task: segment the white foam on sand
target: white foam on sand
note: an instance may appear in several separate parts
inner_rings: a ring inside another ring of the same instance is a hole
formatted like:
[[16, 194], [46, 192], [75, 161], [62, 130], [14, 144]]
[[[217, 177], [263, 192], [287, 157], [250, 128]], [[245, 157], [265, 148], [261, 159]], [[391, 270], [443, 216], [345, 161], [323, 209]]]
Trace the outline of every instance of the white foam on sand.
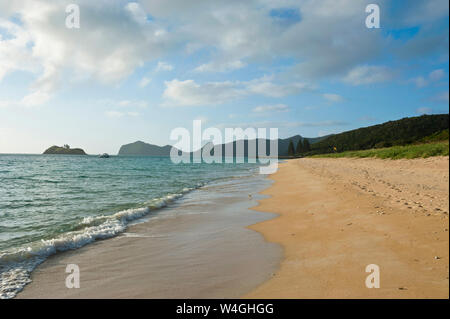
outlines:
[[7, 299], [12, 298], [24, 288], [26, 284], [31, 282], [30, 275], [33, 270], [50, 256], [63, 251], [77, 249], [97, 240], [111, 238], [125, 231], [129, 223], [147, 215], [152, 211], [165, 207], [188, 192], [194, 189], [203, 186], [198, 184], [198, 187], [182, 189], [182, 193], [173, 194], [169, 194], [163, 197], [153, 199], [146, 203], [146, 207], [123, 210], [111, 215], [106, 215], [85, 217], [79, 224], [79, 230], [64, 233], [57, 237], [32, 243], [26, 247], [22, 247], [5, 252], [0, 254], [0, 299]]

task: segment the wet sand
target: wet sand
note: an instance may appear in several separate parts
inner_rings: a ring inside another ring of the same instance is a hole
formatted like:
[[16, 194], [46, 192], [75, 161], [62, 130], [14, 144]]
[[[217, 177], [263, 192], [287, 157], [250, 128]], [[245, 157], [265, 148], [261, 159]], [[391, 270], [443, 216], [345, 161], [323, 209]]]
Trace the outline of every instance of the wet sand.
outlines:
[[[279, 245], [266, 242], [260, 234], [246, 228], [246, 226], [274, 217], [274, 214], [261, 214], [247, 209], [256, 204], [256, 199], [263, 198], [256, 193], [271, 184], [260, 176], [243, 180], [234, 180], [218, 184], [209, 185], [187, 195], [171, 207], [158, 211], [144, 222], [130, 226], [124, 234], [114, 238], [96, 242], [78, 250], [65, 252], [51, 257], [36, 269], [32, 275], [32, 281], [16, 298], [238, 298], [269, 279], [278, 267], [281, 259], [282, 251]], [[65, 285], [67, 264], [77, 264], [80, 269], [80, 289], [68, 289]]]
[[[426, 159], [404, 160], [358, 159], [297, 159], [281, 164], [278, 172], [270, 176], [275, 183], [262, 193], [271, 197], [261, 200], [255, 210], [281, 214], [277, 218], [256, 224], [249, 228], [260, 232], [269, 242], [280, 243], [284, 249], [284, 258], [280, 268], [272, 278], [244, 297], [251, 298], [449, 298], [449, 223], [448, 218], [449, 196], [449, 157], [436, 157]], [[380, 288], [366, 288], [365, 281], [368, 274], [365, 270], [368, 264], [377, 264], [380, 269]]]

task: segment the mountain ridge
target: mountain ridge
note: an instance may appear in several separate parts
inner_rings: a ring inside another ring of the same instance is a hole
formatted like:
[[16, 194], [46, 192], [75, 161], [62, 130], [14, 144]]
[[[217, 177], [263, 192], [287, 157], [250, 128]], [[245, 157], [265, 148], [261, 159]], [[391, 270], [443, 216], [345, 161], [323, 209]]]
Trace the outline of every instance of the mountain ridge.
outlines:
[[[139, 140], [132, 143], [122, 145], [119, 150], [118, 155], [123, 156], [170, 156], [170, 152], [172, 147], [171, 145], [158, 146], [158, 145], [147, 143]], [[309, 138], [303, 137], [299, 135], [296, 135], [291, 137], [283, 139], [278, 139], [278, 152], [280, 156], [288, 156], [288, 146], [291, 139], [296, 145], [299, 139], [308, 139], [310, 143], [314, 143], [323, 139], [327, 137]], [[237, 141], [221, 144], [223, 149], [222, 154], [225, 154], [224, 150], [227, 144], [233, 143], [234, 154], [236, 154], [236, 146], [237, 142], [244, 141], [244, 154], [240, 154], [240, 156], [248, 156], [248, 140], [240, 140]], [[210, 143], [206, 143], [200, 150], [195, 151], [190, 153], [197, 153]], [[269, 139], [265, 139], [267, 144]], [[256, 139], [256, 145], [257, 143], [258, 139]]]
[[[307, 139], [311, 145], [311, 151], [304, 155], [310, 155], [314, 154], [336, 152], [384, 147], [395, 145], [405, 145], [419, 141], [432, 134], [449, 128], [449, 114], [437, 114], [435, 115], [425, 115], [414, 117], [409, 117], [360, 128], [336, 134], [331, 134], [326, 136], [314, 138], [303, 137], [299, 134], [283, 139], [278, 139], [278, 156], [282, 157], [289, 156], [288, 149], [291, 140], [295, 147], [300, 139]], [[144, 141], [135, 141], [137, 142], [122, 145], [117, 155], [158, 156], [170, 156], [171, 145], [160, 146], [143, 142]], [[234, 156], [248, 156], [248, 140], [240, 140], [222, 144], [222, 155], [225, 155], [225, 149], [230, 149], [232, 143], [233, 153]], [[237, 145], [242, 142], [244, 143], [244, 153], [236, 155]], [[202, 150], [211, 143], [206, 143], [202, 148], [190, 153], [191, 155], [202, 151]], [[256, 139], [256, 150], [258, 150], [258, 139]], [[269, 140], [265, 138], [266, 142], [266, 146], [269, 146]]]

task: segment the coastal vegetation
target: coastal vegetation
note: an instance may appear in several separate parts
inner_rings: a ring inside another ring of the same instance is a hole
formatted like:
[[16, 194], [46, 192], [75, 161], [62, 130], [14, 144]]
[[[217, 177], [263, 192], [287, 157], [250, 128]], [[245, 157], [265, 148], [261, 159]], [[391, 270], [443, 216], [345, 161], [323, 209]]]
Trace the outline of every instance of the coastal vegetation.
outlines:
[[449, 156], [449, 128], [437, 131], [414, 142], [407, 145], [398, 145], [389, 147], [375, 148], [365, 150], [361, 150], [337, 152], [335, 149], [333, 153], [319, 154], [313, 155], [310, 157], [316, 157], [337, 158], [348, 157], [363, 158], [372, 157], [384, 159], [402, 159], [425, 158], [433, 156]]
[[444, 142], [440, 142], [399, 146], [391, 146], [393, 147], [375, 149], [354, 151], [347, 151], [338, 153], [334, 153], [313, 155], [312, 157], [337, 158], [347, 157], [362, 158], [372, 157], [384, 159], [402, 159], [425, 158], [433, 156], [449, 156], [449, 141]]
[[[295, 154], [294, 145], [292, 140], [290, 140], [288, 148], [288, 155], [290, 156], [294, 156]], [[299, 140], [299, 143], [301, 143], [301, 140]]]
[[425, 115], [417, 117], [405, 118], [395, 121], [391, 121], [381, 124], [353, 130], [330, 136], [323, 140], [311, 145], [311, 150], [303, 155], [311, 155], [331, 153], [339, 153], [349, 151], [367, 150], [371, 149], [388, 148], [394, 146], [402, 146], [441, 140], [448, 140], [449, 118], [449, 114], [441, 114], [437, 115]]
[[311, 151], [311, 147], [310, 143], [308, 139], [300, 139], [297, 144], [295, 152], [295, 155], [300, 155], [307, 152]]

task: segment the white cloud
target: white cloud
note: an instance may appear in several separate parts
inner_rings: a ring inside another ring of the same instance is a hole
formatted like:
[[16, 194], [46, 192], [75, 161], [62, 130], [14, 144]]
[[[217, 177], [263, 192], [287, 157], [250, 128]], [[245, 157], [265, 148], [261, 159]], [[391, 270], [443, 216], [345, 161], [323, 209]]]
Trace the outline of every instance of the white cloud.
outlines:
[[16, 106], [17, 102], [16, 101], [6, 100], [0, 100], [0, 109], [3, 108], [12, 107]]
[[306, 91], [312, 90], [314, 88], [310, 85], [305, 83], [299, 82], [291, 82], [284, 84], [277, 84], [272, 81], [272, 77], [262, 77], [264, 78], [257, 79], [247, 82], [247, 88], [249, 92], [275, 98], [280, 97], [299, 94]]
[[148, 106], [148, 104], [146, 101], [138, 100], [122, 100], [117, 102], [117, 105], [121, 107], [133, 107], [144, 108]]
[[124, 100], [103, 99], [101, 100], [94, 101], [94, 104], [102, 107], [109, 108], [115, 108], [140, 109], [146, 108], [149, 106], [147, 101], [143, 100], [128, 100], [124, 99]]
[[271, 82], [261, 82], [257, 83], [253, 83], [249, 85], [249, 90], [254, 93], [271, 97], [280, 97], [297, 94], [308, 89], [308, 86], [302, 83], [294, 83], [285, 85], [281, 85], [275, 84]]
[[128, 116], [135, 117], [139, 116], [139, 113], [137, 112], [123, 112], [112, 110], [105, 112], [106, 116], [112, 118], [121, 118], [125, 116]]
[[19, 70], [33, 72], [37, 72], [38, 70], [36, 63], [37, 61], [33, 57], [30, 51], [26, 50], [27, 45], [30, 43], [31, 39], [28, 33], [24, 31], [21, 27], [5, 19], [0, 16], [0, 30], [4, 30], [8, 36], [4, 37], [0, 36], [0, 82], [9, 73], [13, 71]]
[[329, 120], [325, 121], [313, 122], [289, 121], [277, 121], [279, 122], [271, 121], [251, 122], [237, 123], [233, 124], [229, 123], [222, 123], [215, 126], [220, 129], [227, 128], [232, 128], [236, 127], [245, 128], [251, 127], [256, 128], [287, 128], [310, 127], [336, 127], [347, 126], [349, 123], [342, 121], [336, 121]]
[[445, 71], [442, 69], [437, 69], [428, 74], [426, 78], [422, 76], [417, 77], [410, 80], [410, 82], [413, 82], [418, 88], [422, 88], [427, 86], [442, 79], [445, 75]]
[[216, 61], [200, 65], [193, 71], [200, 72], [225, 72], [240, 69], [246, 66], [246, 64], [239, 60], [234, 60], [236, 61], [228, 61], [224, 62], [220, 61]]
[[424, 77], [421, 76], [411, 79], [411, 83], [412, 82], [419, 88], [420, 88], [424, 87], [428, 85], [428, 82]]
[[147, 77], [143, 77], [145, 78], [142, 78], [139, 84], [140, 87], [143, 88], [147, 86], [151, 81], [151, 79]]
[[140, 24], [144, 24], [148, 22], [147, 17], [147, 15], [138, 2], [131, 2], [126, 5], [125, 4], [125, 9], [128, 10], [131, 15], [136, 22]]
[[394, 72], [388, 68], [383, 66], [374, 66], [364, 65], [362, 66], [358, 66], [349, 71], [345, 77], [341, 80], [346, 83], [354, 85], [362, 85], [376, 83], [385, 82], [391, 80], [394, 76]]
[[202, 122], [202, 124], [206, 124], [209, 120], [206, 116], [199, 116], [197, 117], [193, 120], [198, 120]]
[[41, 105], [45, 103], [51, 99], [52, 95], [44, 90], [40, 89], [41, 90], [36, 90], [20, 99], [16, 100], [0, 100], [0, 108], [13, 107], [33, 107]]
[[245, 94], [244, 90], [236, 83], [228, 81], [224, 82], [210, 82], [203, 84], [199, 84], [192, 80], [181, 81], [174, 79], [174, 80], [165, 82], [166, 88], [163, 94], [165, 101], [164, 105], [183, 106], [213, 105], [217, 104], [221, 104], [237, 98]]
[[406, 6], [400, 11], [398, 16], [394, 17], [401, 22], [405, 26], [415, 26], [421, 24], [428, 23], [433, 23], [437, 20], [446, 16], [448, 16], [449, 6], [448, 0], [415, 0], [411, 6]]
[[[316, 1], [312, 0], [296, 1], [273, 1], [261, 0], [235, 1], [190, 1], [188, 5], [182, 0], [162, 1], [142, 0], [143, 5], [153, 16], [179, 23], [178, 36], [185, 41], [186, 52], [190, 53], [203, 49], [210, 49], [212, 57], [209, 62], [199, 66], [196, 71], [225, 71], [242, 67], [242, 63], [259, 63], [270, 62], [277, 56], [289, 57], [300, 63], [293, 73], [302, 78], [344, 74], [357, 65], [364, 63], [380, 54], [388, 42], [380, 32], [369, 31], [364, 27], [365, 9], [370, 0], [355, 1], [349, 0], [332, 0]], [[270, 15], [273, 9], [282, 10], [287, 8], [298, 13], [299, 18], [291, 19]], [[382, 7], [388, 3], [384, 0], [377, 2]]]
[[322, 95], [328, 102], [332, 103], [336, 103], [344, 101], [344, 98], [341, 96], [337, 94], [331, 93], [326, 93]]
[[155, 69], [155, 72], [166, 71], [170, 71], [174, 69], [175, 68], [171, 65], [165, 62], [163, 62], [159, 61]]
[[114, 118], [119, 118], [123, 116], [124, 114], [123, 112], [115, 111], [108, 111], [104, 113], [109, 117]]
[[200, 84], [191, 79], [183, 81], [176, 79], [165, 82], [166, 87], [163, 93], [164, 106], [191, 106], [214, 105], [222, 104], [244, 96], [253, 95], [261, 95], [271, 97], [281, 97], [298, 94], [311, 89], [311, 87], [303, 83], [293, 82], [295, 83], [279, 84], [273, 83], [270, 77], [264, 77], [262, 78], [244, 82], [235, 81], [211, 82]]
[[434, 82], [434, 81], [438, 81], [445, 76], [445, 71], [442, 69], [438, 69], [433, 71], [429, 74], [429, 79]]
[[[23, 70], [36, 73], [37, 80], [29, 96], [25, 101], [29, 104], [45, 103], [60, 87], [78, 78], [116, 84], [150, 61], [164, 59], [170, 53], [184, 52], [190, 55], [203, 48], [207, 52], [212, 52], [205, 63], [201, 61], [195, 71], [202, 72], [223, 72], [236, 70], [253, 63], [262, 65], [273, 62], [276, 57], [287, 58], [297, 63], [290, 71], [291, 84], [277, 84], [271, 81], [248, 84], [247, 91], [273, 97], [278, 97], [298, 93], [305, 89], [303, 82], [323, 77], [344, 77], [343, 81], [356, 85], [380, 82], [391, 79], [393, 74], [385, 67], [367, 66], [393, 43], [380, 32], [363, 27], [366, 6], [371, 0], [354, 1], [350, 0], [297, 1], [291, 0], [278, 1], [260, 0], [236, 1], [188, 1], [183, 0], [163, 1], [145, 0], [128, 3], [121, 1], [98, 2], [85, 0], [77, 1], [81, 9], [81, 28], [76, 30], [64, 28], [64, 16], [66, 1], [32, 0], [18, 0], [0, 2], [0, 23], [8, 24], [7, 31], [13, 38], [0, 38], [0, 79], [17, 70]], [[449, 14], [447, 0], [421, 1], [415, 2], [404, 10], [412, 23], [431, 24], [436, 20]], [[298, 12], [299, 18], [286, 22], [284, 18], [270, 16], [271, 10], [285, 8]], [[170, 63], [160, 61], [154, 70], [169, 71], [174, 69]], [[439, 36], [434, 42], [449, 46]], [[377, 2], [382, 8], [388, 5], [387, 1], [381, 0]], [[11, 17], [18, 17], [21, 22], [12, 22]], [[430, 45], [419, 45], [421, 49]]]
[[277, 104], [275, 105], [268, 105], [258, 106], [252, 109], [252, 112], [260, 114], [267, 114], [281, 112], [285, 112], [289, 111], [289, 107], [287, 105], [283, 104]]
[[0, 39], [0, 77], [16, 70], [24, 70], [36, 72], [39, 76], [32, 87], [32, 92], [21, 101], [30, 105], [44, 104], [63, 84], [78, 78], [98, 80], [105, 83], [116, 83], [129, 75], [146, 61], [155, 60], [170, 48], [169, 33], [162, 36], [155, 35], [160, 26], [153, 23], [142, 23], [143, 11], [136, 2], [124, 6], [119, 2], [112, 2], [107, 5], [85, 0], [80, 0], [81, 14], [81, 29], [67, 29], [64, 24], [65, 2], [39, 0], [31, 1], [19, 0], [12, 2], [8, 2], [0, 4], [0, 18], [3, 24], [11, 16], [20, 16], [20, 22], [9, 22], [8, 29], [13, 39]]
[[37, 90], [25, 96], [19, 103], [19, 105], [30, 107], [41, 105], [45, 103], [51, 99], [51, 93], [47, 91], [43, 90]]
[[449, 104], [449, 91], [445, 91], [445, 92], [440, 93], [436, 95], [432, 98], [433, 101], [441, 103]]

